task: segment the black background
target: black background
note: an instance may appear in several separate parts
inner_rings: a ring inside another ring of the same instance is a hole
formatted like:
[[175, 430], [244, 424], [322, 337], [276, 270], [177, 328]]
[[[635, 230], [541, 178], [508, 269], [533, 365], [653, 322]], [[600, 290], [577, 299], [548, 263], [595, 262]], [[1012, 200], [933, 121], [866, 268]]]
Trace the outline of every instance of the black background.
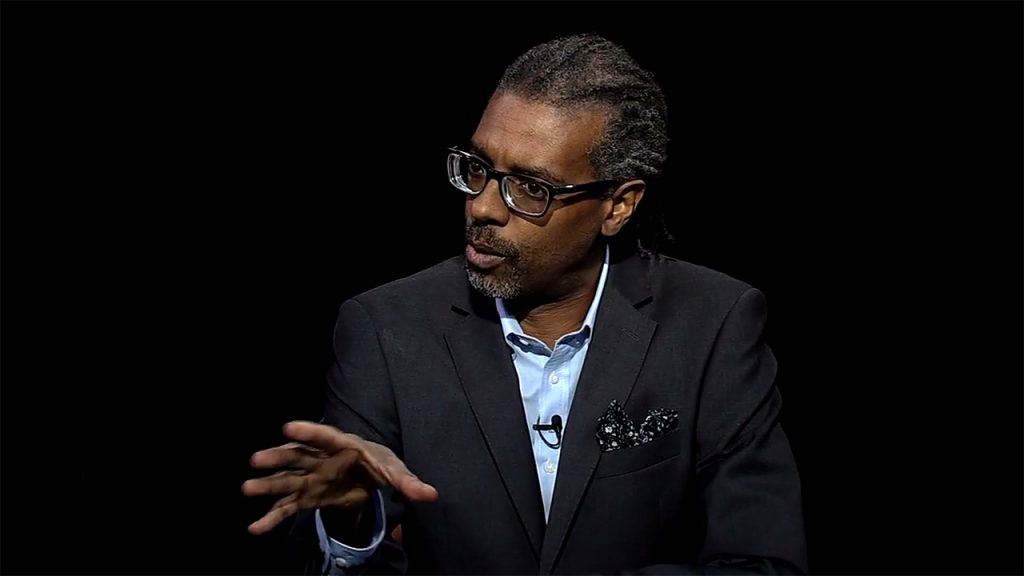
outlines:
[[254, 538], [244, 530], [271, 502], [248, 501], [239, 494], [250, 452], [280, 442], [280, 425], [292, 418], [317, 418], [334, 314], [345, 297], [426, 266], [461, 250], [461, 198], [444, 182], [444, 148], [467, 138], [504, 66], [524, 49], [555, 34], [593, 30], [619, 41], [662, 82], [669, 101], [672, 144], [668, 174], [657, 189], [679, 242], [669, 253], [743, 278], [766, 292], [770, 308], [769, 340], [779, 359], [784, 418], [802, 472], [813, 573], [1022, 573], [1022, 564], [1022, 131], [1021, 3], [436, 4], [120, 3], [2, 3], [2, 67], [2, 571], [9, 573], [276, 573], [283, 533]]

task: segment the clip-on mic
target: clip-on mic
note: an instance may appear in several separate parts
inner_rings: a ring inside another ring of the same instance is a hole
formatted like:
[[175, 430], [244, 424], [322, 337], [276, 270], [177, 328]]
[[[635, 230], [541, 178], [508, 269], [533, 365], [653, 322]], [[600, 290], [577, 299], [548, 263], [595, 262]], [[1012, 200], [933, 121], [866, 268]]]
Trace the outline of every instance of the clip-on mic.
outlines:
[[[541, 424], [539, 415], [536, 423], [532, 427], [538, 434], [543, 442], [548, 446], [554, 449], [558, 449], [560, 447], [562, 439], [562, 420], [560, 415], [556, 414], [552, 416], [550, 424]], [[554, 431], [556, 439], [555, 443], [549, 442], [542, 433], [546, 431]]]

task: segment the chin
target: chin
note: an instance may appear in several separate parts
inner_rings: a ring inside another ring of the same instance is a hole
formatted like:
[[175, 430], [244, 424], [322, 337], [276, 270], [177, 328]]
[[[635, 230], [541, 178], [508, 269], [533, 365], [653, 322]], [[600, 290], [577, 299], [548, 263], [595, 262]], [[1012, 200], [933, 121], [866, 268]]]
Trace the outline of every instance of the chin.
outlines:
[[521, 295], [522, 287], [516, 275], [508, 276], [499, 274], [495, 271], [486, 272], [467, 266], [466, 270], [469, 282], [473, 288], [482, 294], [490, 298], [501, 298], [505, 300], [515, 300]]

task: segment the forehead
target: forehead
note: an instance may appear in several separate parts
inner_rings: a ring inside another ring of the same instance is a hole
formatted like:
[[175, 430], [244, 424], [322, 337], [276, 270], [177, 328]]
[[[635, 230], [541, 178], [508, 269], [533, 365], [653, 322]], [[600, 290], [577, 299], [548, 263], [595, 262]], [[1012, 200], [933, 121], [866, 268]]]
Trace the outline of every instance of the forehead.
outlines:
[[585, 178], [594, 176], [587, 154], [601, 135], [605, 122], [605, 115], [597, 108], [568, 111], [550, 104], [533, 101], [511, 94], [499, 93], [492, 98], [484, 112], [472, 140], [473, 147], [482, 153], [499, 169], [514, 170], [522, 168], [527, 170], [542, 169], [563, 179]]

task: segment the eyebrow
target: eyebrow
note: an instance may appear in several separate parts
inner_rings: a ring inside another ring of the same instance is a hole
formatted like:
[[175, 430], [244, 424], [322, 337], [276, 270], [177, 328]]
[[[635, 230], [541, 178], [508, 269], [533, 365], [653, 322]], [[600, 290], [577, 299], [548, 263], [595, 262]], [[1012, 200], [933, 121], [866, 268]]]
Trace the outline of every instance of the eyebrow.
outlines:
[[[537, 166], [535, 167], [517, 164], [513, 164], [510, 168], [509, 172], [519, 174], [521, 174], [544, 180], [553, 185], [564, 185], [564, 181], [545, 168]], [[494, 162], [490, 156], [484, 149], [472, 142], [469, 142], [469, 151], [485, 160], [493, 166]]]

